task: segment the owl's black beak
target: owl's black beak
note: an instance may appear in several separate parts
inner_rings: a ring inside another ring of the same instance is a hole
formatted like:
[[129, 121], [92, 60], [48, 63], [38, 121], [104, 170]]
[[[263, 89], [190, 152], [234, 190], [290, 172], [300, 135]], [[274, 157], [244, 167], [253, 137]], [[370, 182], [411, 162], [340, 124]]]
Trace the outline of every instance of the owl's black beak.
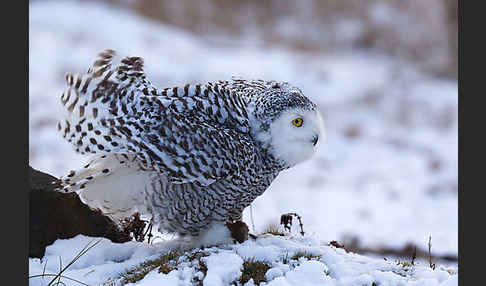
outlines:
[[317, 144], [318, 140], [318, 136], [314, 136], [312, 142], [314, 146]]

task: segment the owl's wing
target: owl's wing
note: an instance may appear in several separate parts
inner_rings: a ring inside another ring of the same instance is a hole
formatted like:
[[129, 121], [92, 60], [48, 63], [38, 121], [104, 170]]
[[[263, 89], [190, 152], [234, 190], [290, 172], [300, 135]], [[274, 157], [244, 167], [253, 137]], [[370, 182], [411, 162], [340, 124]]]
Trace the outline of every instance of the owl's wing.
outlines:
[[152, 125], [148, 132], [143, 133], [134, 143], [142, 149], [144, 159], [159, 167], [166, 172], [169, 180], [173, 183], [194, 183], [206, 186], [216, 181], [244, 172], [256, 171], [254, 167], [257, 157], [256, 146], [249, 136], [229, 128], [222, 128], [193, 116], [173, 116], [170, 121]]
[[143, 60], [138, 57], [119, 57], [113, 50], [107, 50], [101, 53], [86, 74], [67, 77], [68, 86], [60, 99], [66, 111], [65, 118], [58, 123], [58, 128], [65, 138], [75, 146], [76, 150], [81, 153], [104, 154], [123, 154], [134, 155], [144, 168], [163, 172], [171, 183], [192, 183], [206, 185], [252, 168], [257, 158], [256, 148], [249, 136], [232, 129], [222, 127], [216, 122], [201, 118], [194, 114], [186, 114], [166, 105], [171, 100], [160, 95], [147, 79], [143, 70]]
[[115, 51], [108, 49], [100, 53], [86, 73], [82, 74], [66, 74], [67, 85], [60, 98], [64, 111], [62, 118], [58, 121], [57, 128], [64, 138], [74, 145], [76, 151], [82, 154], [96, 154], [123, 151], [124, 147], [110, 137], [109, 127], [115, 118], [123, 119], [126, 114], [137, 114], [137, 102], [136, 98], [141, 91], [156, 94], [156, 89], [146, 78], [143, 68], [143, 59], [139, 57], [120, 57]]

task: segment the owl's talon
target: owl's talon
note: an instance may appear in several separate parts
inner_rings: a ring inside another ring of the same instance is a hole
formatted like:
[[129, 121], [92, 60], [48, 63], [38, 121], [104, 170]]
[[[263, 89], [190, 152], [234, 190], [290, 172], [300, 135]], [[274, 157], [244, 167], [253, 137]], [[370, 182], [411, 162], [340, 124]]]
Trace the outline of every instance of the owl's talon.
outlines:
[[248, 240], [249, 232], [248, 234], [249, 229], [247, 225], [242, 221], [237, 221], [233, 223], [227, 223], [226, 225], [230, 231], [233, 238], [240, 243], [242, 243], [247, 240]]

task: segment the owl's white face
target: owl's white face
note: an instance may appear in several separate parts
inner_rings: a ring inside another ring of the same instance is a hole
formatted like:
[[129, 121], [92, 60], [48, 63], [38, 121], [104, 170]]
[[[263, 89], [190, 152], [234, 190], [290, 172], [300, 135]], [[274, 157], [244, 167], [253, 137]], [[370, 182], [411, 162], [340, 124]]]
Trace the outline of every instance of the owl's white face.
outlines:
[[278, 118], [271, 123], [270, 128], [270, 143], [275, 157], [283, 161], [289, 166], [293, 166], [310, 158], [315, 152], [319, 143], [324, 141], [325, 135], [324, 123], [322, 117], [317, 109], [312, 111], [299, 109], [292, 109], [283, 112]]

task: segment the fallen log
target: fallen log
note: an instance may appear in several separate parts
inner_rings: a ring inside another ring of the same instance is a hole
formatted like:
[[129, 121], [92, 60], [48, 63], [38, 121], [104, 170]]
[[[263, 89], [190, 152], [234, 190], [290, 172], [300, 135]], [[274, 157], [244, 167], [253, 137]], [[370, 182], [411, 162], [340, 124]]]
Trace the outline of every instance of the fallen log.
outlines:
[[60, 180], [53, 176], [36, 170], [29, 166], [30, 170], [29, 182], [30, 187], [29, 194], [29, 257], [33, 257], [42, 258], [45, 253], [45, 248], [57, 239], [64, 239], [71, 238], [79, 234], [90, 236], [107, 238], [114, 242], [126, 242], [132, 240], [129, 233], [123, 231], [108, 217], [98, 210], [93, 210], [83, 203], [76, 193], [63, 193], [53, 190], [60, 186]]

